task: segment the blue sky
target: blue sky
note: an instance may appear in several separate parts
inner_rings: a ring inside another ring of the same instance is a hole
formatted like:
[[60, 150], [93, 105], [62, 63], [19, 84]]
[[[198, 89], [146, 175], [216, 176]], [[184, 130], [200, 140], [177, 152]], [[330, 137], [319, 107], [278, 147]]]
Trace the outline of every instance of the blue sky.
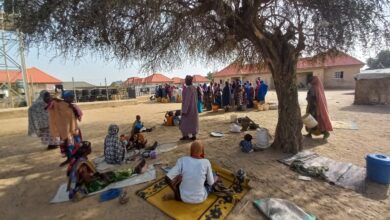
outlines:
[[[88, 55], [76, 60], [73, 58], [67, 59], [63, 57], [55, 57], [55, 53], [41, 49], [31, 48], [26, 54], [26, 63], [27, 67], [34, 66], [58, 78], [63, 81], [71, 81], [73, 76], [76, 81], [86, 81], [98, 85], [104, 85], [104, 79], [107, 78], [107, 83], [109, 84], [114, 81], [125, 80], [129, 77], [134, 76], [144, 77], [151, 73], [140, 72], [140, 64], [137, 62], [127, 66], [120, 64], [116, 61], [106, 61], [105, 59]], [[187, 75], [198, 74], [205, 75], [210, 71], [221, 70], [225, 65], [218, 63], [203, 64], [199, 62], [187, 63], [173, 69], [168, 68], [156, 71], [170, 77], [177, 76], [184, 78]]]
[[[135, 76], [144, 77], [149, 73], [141, 72], [139, 63], [135, 61], [132, 65], [125, 66], [114, 60], [110, 61], [105, 60], [105, 59], [88, 55], [76, 60], [72, 58], [67, 59], [63, 57], [55, 57], [55, 53], [53, 52], [42, 49], [30, 48], [26, 54], [26, 64], [28, 68], [34, 66], [58, 78], [63, 81], [71, 81], [73, 76], [76, 81], [85, 81], [97, 85], [104, 85], [105, 77], [109, 85], [112, 81], [125, 80], [129, 77]], [[216, 62], [206, 64], [194, 61], [194, 63], [185, 63], [173, 69], [168, 68], [156, 71], [169, 77], [178, 76], [183, 78], [187, 75], [198, 74], [205, 75], [210, 71], [220, 70], [226, 66], [228, 62], [224, 64]], [[375, 52], [370, 50], [368, 54], [356, 51], [348, 53], [364, 62], [368, 56], [375, 56]]]

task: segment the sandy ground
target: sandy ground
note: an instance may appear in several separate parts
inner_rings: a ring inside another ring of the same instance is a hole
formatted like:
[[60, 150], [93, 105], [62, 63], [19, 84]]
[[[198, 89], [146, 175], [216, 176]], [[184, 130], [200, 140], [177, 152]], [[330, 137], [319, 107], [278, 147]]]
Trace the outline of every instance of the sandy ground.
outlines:
[[[93, 196], [76, 203], [48, 204], [59, 185], [66, 181], [65, 168], [57, 167], [62, 160], [59, 150], [48, 151], [41, 145], [38, 139], [26, 136], [27, 118], [12, 118], [0, 120], [0, 219], [169, 219], [163, 213], [134, 194], [136, 190], [143, 188], [146, 184], [126, 188], [130, 195], [130, 202], [120, 206], [117, 200], [102, 203], [98, 202], [98, 196]], [[199, 137], [206, 145], [206, 154], [208, 158], [233, 170], [244, 168], [251, 180], [250, 184], [253, 188], [228, 217], [228, 219], [264, 219], [253, 206], [244, 204], [257, 198], [272, 197], [287, 199], [294, 202], [320, 219], [390, 219], [390, 203], [388, 186], [378, 186], [362, 194], [315, 180], [308, 182], [297, 180], [297, 174], [275, 160], [288, 156], [272, 149], [251, 154], [241, 153], [237, 144], [244, 134], [229, 134], [221, 140], [209, 137], [209, 132], [216, 130], [228, 132], [230, 115], [235, 113], [221, 113], [204, 113], [200, 114], [201, 130]], [[333, 120], [358, 122], [359, 130], [335, 130], [327, 142], [317, 139], [311, 140], [305, 139], [305, 149], [309, 149], [336, 160], [353, 163], [365, 167], [365, 154], [376, 152], [390, 154], [390, 106], [353, 106], [353, 91], [328, 91], [327, 94], [330, 113]], [[177, 127], [160, 127], [165, 111], [180, 109], [180, 104], [158, 104], [144, 103], [136, 105], [85, 110], [81, 128], [85, 139], [93, 143], [92, 159], [103, 153], [103, 141], [109, 124], [117, 123], [123, 133], [127, 131], [136, 114], [141, 114], [146, 125], [151, 126], [157, 125], [157, 129], [146, 136], [150, 142], [157, 140], [161, 143], [176, 142], [181, 135]], [[273, 134], [277, 121], [277, 111], [269, 111], [263, 112], [249, 111], [238, 115], [247, 115], [264, 127], [268, 128]], [[187, 153], [189, 149], [189, 144], [179, 143], [179, 147], [173, 151], [158, 155], [158, 162], [173, 164], [177, 158]], [[300, 103], [305, 106], [305, 93], [300, 91]], [[277, 99], [272, 91], [268, 98], [269, 102]], [[157, 175], [163, 175], [160, 170]]]

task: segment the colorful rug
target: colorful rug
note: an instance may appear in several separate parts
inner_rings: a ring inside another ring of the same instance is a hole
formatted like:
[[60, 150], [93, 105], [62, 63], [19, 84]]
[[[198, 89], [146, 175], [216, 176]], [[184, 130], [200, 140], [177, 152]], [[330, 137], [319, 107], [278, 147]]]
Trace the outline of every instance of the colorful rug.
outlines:
[[145, 188], [137, 192], [137, 195], [144, 199], [174, 219], [224, 219], [232, 211], [235, 206], [245, 195], [250, 189], [248, 185], [249, 180], [247, 179], [241, 188], [237, 185], [233, 183], [234, 179], [234, 174], [230, 171], [213, 164], [212, 167], [214, 172], [218, 174], [222, 180], [225, 186], [233, 189], [238, 193], [235, 193], [234, 197], [219, 197], [213, 194], [209, 195], [207, 200], [201, 204], [188, 204], [173, 200], [165, 201], [161, 198], [165, 195], [173, 192], [171, 190], [163, 178], [162, 178]]

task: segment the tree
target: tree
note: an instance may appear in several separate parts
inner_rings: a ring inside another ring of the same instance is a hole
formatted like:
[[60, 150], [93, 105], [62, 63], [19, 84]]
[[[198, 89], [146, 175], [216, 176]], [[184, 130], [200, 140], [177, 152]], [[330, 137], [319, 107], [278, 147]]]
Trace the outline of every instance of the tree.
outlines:
[[390, 68], [390, 50], [382, 50], [377, 54], [376, 58], [371, 58], [367, 59], [367, 64], [369, 67], [369, 69], [375, 69]]
[[211, 81], [213, 81], [215, 72], [208, 72], [207, 75], [207, 79]]
[[204, 60], [215, 59], [223, 61], [232, 60], [242, 63], [247, 62], [263, 64], [267, 66], [272, 74], [279, 103], [278, 120], [273, 146], [287, 152], [296, 152], [302, 149], [302, 124], [296, 84], [296, 64], [302, 53], [313, 54], [323, 53], [329, 49], [333, 51], [347, 51], [359, 42], [364, 46], [377, 46], [389, 40], [389, 22], [387, 18], [389, 0], [323, 0], [319, 1], [305, 0], [124, 0], [120, 1], [108, 0], [42, 0], [38, 1], [20, 0], [18, 11], [22, 13], [17, 26], [26, 34], [26, 43], [53, 44], [66, 55], [72, 54], [80, 55], [91, 48], [109, 59], [113, 56], [124, 62], [131, 60], [143, 60], [145, 68], [156, 68], [178, 64], [189, 57]]

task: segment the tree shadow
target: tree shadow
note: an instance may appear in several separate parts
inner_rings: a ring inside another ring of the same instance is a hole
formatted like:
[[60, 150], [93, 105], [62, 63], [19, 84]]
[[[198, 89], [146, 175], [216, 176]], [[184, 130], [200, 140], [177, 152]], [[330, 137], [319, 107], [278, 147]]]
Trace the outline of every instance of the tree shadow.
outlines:
[[367, 179], [366, 178], [365, 185], [363, 196], [364, 196], [367, 198], [379, 201], [385, 200], [389, 198], [390, 194], [390, 185], [388, 184], [381, 184], [375, 183]]
[[390, 114], [390, 105], [351, 105], [349, 106], [348, 106], [340, 108], [341, 111], [360, 112], [365, 113], [388, 114]]

